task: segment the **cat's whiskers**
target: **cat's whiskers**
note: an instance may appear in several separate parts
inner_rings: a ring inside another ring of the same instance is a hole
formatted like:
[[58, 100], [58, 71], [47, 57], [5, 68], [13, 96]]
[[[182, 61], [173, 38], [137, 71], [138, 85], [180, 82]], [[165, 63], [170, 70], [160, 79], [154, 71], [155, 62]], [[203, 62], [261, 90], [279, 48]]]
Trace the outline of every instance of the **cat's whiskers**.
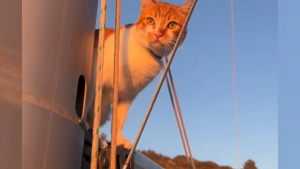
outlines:
[[167, 51], [168, 55], [169, 55], [169, 54], [172, 50], [169, 44], [165, 44], [167, 45], [167, 47], [168, 53]]
[[168, 55], [168, 51], [167, 44], [164, 44], [165, 51], [164, 56], [167, 56]]
[[163, 44], [165, 49], [164, 51], [165, 51], [164, 55], [162, 56], [166, 56], [166, 46], [167, 45]]
[[169, 43], [175, 45], [177, 43], [173, 41], [172, 41]]
[[[170, 43], [174, 45], [176, 44], [176, 40], [172, 40]], [[185, 50], [185, 49], [181, 44], [180, 48], [183, 50]]]
[[169, 48], [169, 52], [171, 52], [173, 48], [169, 45], [171, 44], [168, 44]]

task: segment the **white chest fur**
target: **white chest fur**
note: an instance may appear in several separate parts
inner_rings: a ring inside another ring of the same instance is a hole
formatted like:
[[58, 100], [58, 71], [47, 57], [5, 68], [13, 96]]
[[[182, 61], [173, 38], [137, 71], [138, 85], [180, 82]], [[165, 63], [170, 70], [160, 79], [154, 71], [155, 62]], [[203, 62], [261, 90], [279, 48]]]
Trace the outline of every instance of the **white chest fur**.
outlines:
[[[138, 42], [137, 38], [139, 38], [137, 34], [134, 26], [130, 27], [122, 27], [120, 31], [120, 36], [119, 71], [119, 80], [118, 84], [119, 90], [119, 98], [131, 100], [132, 101], [140, 91], [144, 89], [157, 75], [160, 71], [162, 66], [161, 60], [153, 56], [149, 50], [144, 47]], [[103, 71], [104, 85], [107, 87], [112, 88], [113, 84], [114, 66], [114, 33], [106, 39], [105, 44], [104, 69], [103, 67], [104, 73]], [[104, 91], [106, 95], [112, 95], [112, 91], [108, 93]]]

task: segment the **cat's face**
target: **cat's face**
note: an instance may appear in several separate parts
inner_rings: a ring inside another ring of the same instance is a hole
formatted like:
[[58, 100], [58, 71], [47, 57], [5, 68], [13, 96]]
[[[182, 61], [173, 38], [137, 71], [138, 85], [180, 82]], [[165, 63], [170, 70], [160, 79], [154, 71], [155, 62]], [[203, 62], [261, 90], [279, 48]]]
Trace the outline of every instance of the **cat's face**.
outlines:
[[[173, 48], [185, 21], [188, 13], [192, 4], [192, 0], [189, 0], [184, 4], [180, 6], [176, 6], [165, 2], [160, 2], [153, 0], [141, 0], [142, 5], [141, 8], [141, 13], [136, 25], [140, 39], [143, 45], [150, 49], [156, 54], [160, 56], [165, 56], [169, 54]], [[187, 29], [186, 29], [180, 43], [183, 43], [184, 38], [186, 37]]]

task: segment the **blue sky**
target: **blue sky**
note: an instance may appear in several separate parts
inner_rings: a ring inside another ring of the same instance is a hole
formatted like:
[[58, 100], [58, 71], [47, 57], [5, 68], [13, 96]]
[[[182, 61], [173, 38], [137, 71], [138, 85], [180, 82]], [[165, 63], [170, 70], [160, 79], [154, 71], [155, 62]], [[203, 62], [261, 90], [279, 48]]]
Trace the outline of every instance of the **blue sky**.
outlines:
[[[198, 1], [188, 26], [188, 35], [184, 45], [179, 48], [171, 66], [191, 148], [194, 158], [203, 161], [213, 161], [221, 165], [228, 165], [237, 168], [235, 124], [234, 119], [233, 74], [230, 5], [230, 1], [211, 0], [209, 1]], [[256, 162], [259, 169], [278, 169], [278, 92], [277, 21], [277, 1], [261, 0], [253, 0], [249, 1], [234, 1], [235, 27], [236, 59], [236, 74], [240, 154], [240, 168], [247, 159], [252, 159]], [[137, 149], [152, 149], [158, 152], [171, 157], [184, 153], [180, 137], [165, 82], [155, 105], [139, 143]], [[133, 142], [158, 84], [161, 74], [135, 99], [129, 113], [127, 122], [124, 128], [124, 136]], [[140, 13], [140, 0], [122, 2], [121, 25], [135, 23]], [[115, 7], [115, 1], [108, 1], [107, 27], [114, 27]], [[110, 123], [103, 127], [101, 132], [106, 132], [110, 137]], [[184, 0], [165, 0], [178, 5], [184, 3]], [[95, 26], [99, 28], [99, 17]]]
[[279, 24], [278, 29], [278, 52], [280, 57], [279, 62], [279, 68], [280, 70], [278, 75], [280, 83], [278, 87], [279, 91], [279, 116], [280, 121], [279, 122], [279, 150], [280, 152], [279, 157], [280, 159], [279, 168], [295, 168], [299, 165], [300, 153], [300, 145], [299, 147], [300, 139], [300, 116], [299, 112], [300, 88], [299, 90], [300, 82], [300, 65], [299, 67], [300, 59], [300, 50], [299, 46], [300, 32], [300, 23], [295, 21], [299, 20], [300, 12], [299, 8], [300, 4], [300, 1], [296, 0], [287, 0], [283, 1], [278, 1], [278, 20]]

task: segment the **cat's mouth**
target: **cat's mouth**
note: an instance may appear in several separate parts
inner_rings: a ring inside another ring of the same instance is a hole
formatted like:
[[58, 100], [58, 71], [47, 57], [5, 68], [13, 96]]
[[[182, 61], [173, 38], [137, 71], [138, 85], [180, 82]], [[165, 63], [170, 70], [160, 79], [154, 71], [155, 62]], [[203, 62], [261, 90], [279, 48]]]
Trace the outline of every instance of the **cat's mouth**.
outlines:
[[158, 40], [154, 40], [156, 41], [152, 41], [151, 44], [153, 47], [160, 47], [164, 45]]

